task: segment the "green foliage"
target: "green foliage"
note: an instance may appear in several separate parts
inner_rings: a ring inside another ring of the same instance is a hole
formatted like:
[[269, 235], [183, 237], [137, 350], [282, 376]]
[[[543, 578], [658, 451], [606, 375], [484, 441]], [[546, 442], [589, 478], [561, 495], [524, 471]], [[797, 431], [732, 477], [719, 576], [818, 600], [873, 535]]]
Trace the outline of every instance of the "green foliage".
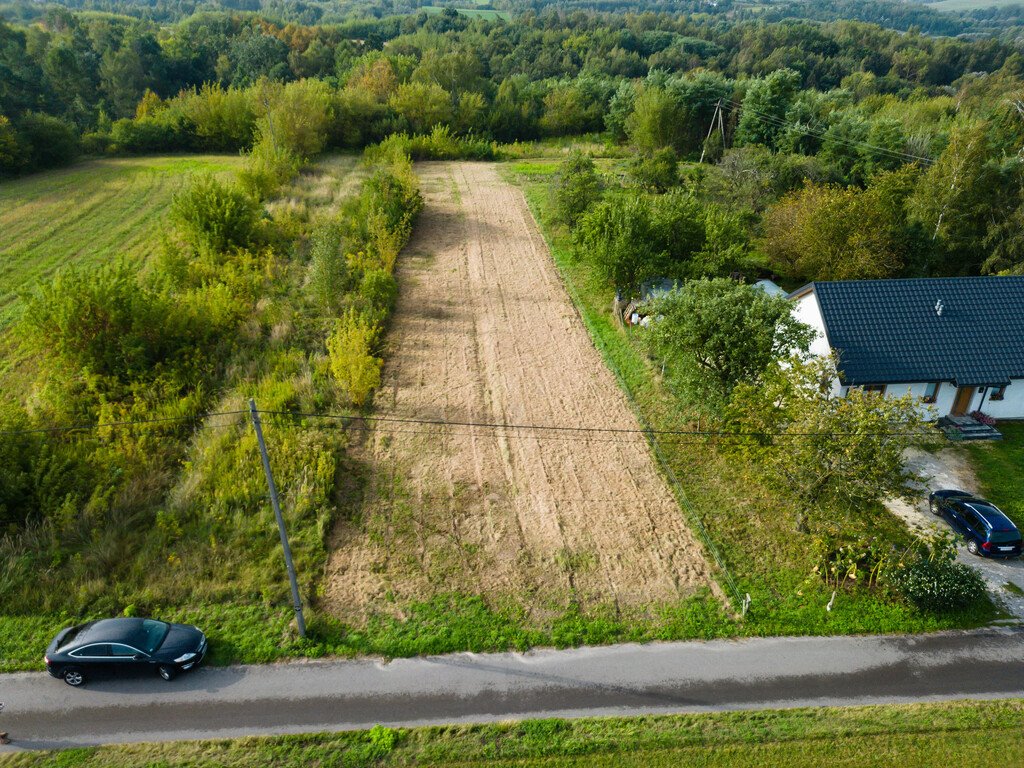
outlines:
[[335, 315], [339, 310], [350, 281], [349, 269], [343, 252], [340, 228], [335, 224], [329, 223], [319, 226], [312, 234], [310, 240], [310, 258], [308, 268], [307, 284], [312, 296], [326, 314]]
[[139, 284], [134, 271], [125, 266], [117, 266], [86, 274], [73, 270], [62, 270], [51, 283], [27, 297], [23, 320], [24, 338], [35, 354], [51, 358], [70, 371], [86, 376], [110, 377], [125, 383], [158, 374], [161, 368], [204, 341], [205, 333], [195, 318], [183, 313], [170, 297]]
[[679, 371], [685, 391], [693, 402], [704, 402], [712, 405], [724, 403], [740, 383], [757, 389], [772, 368], [792, 353], [807, 352], [814, 331], [793, 318], [791, 302], [781, 297], [775, 297], [731, 279], [721, 279], [688, 281], [680, 288], [650, 302], [646, 312], [657, 318], [650, 326], [645, 335], [651, 350], [660, 358], [670, 360]]
[[743, 100], [737, 132], [737, 141], [746, 144], [759, 144], [775, 149], [785, 121], [787, 111], [797, 92], [800, 82], [800, 74], [790, 69], [779, 69], [760, 80], [754, 81], [749, 87]]
[[747, 438], [736, 440], [736, 452], [750, 457], [764, 469], [767, 478], [797, 500], [797, 528], [806, 527], [806, 518], [824, 507], [849, 517], [886, 497], [908, 497], [908, 481], [914, 478], [905, 467], [902, 453], [910, 444], [927, 444], [933, 437], [916, 398], [908, 394], [900, 398], [882, 397], [854, 389], [842, 396], [833, 385], [838, 379], [834, 362], [830, 357], [808, 360], [790, 359], [785, 366], [771, 367], [757, 384], [745, 383], [736, 387], [727, 411], [732, 429]]
[[[79, 154], [79, 141], [73, 127], [56, 117], [42, 113], [30, 112], [20, 118], [17, 124], [20, 144], [27, 155], [26, 166], [31, 169], [42, 169], [55, 167], [67, 164]], [[12, 139], [8, 139], [9, 147]]]
[[615, 194], [591, 207], [580, 220], [573, 234], [578, 254], [592, 263], [600, 275], [625, 296], [635, 296], [644, 281], [657, 277], [712, 277], [727, 274], [743, 266], [748, 257], [747, 238], [738, 218], [683, 192], [674, 192], [666, 195]]
[[553, 191], [553, 199], [556, 217], [570, 226], [574, 226], [579, 218], [600, 196], [601, 184], [592, 158], [575, 148], [559, 167], [556, 185]]
[[0, 402], [0, 536], [15, 530], [31, 518], [40, 515], [35, 492], [35, 468], [40, 449], [38, 435], [31, 432], [31, 424], [26, 413], [14, 405]]
[[396, 133], [389, 136], [369, 151], [368, 158], [377, 157], [390, 158], [398, 154], [407, 156], [414, 160], [494, 160], [498, 156], [494, 143], [471, 136], [457, 136], [446, 126], [437, 124], [429, 134], [410, 136], [404, 133]]
[[655, 87], [645, 87], [636, 96], [633, 102], [633, 111], [625, 121], [624, 129], [630, 141], [642, 152], [652, 153], [667, 148], [677, 149], [681, 147], [684, 127], [682, 111], [675, 97], [663, 89]]
[[300, 159], [292, 152], [275, 144], [269, 137], [262, 137], [257, 142], [248, 157], [247, 166], [239, 173], [239, 182], [251, 197], [262, 200], [270, 197], [287, 184], [297, 173], [301, 164]]
[[196, 178], [180, 193], [174, 197], [171, 207], [171, 218], [183, 240], [197, 250], [223, 252], [233, 248], [246, 248], [252, 245], [255, 239], [260, 210], [258, 203], [244, 191], [236, 185], [219, 181], [210, 174]]
[[651, 153], [642, 153], [634, 157], [629, 164], [629, 174], [641, 188], [654, 192], [664, 192], [681, 183], [678, 168], [678, 156], [670, 146]]
[[331, 88], [324, 82], [317, 80], [301, 80], [285, 84], [261, 82], [255, 89], [256, 112], [259, 116], [257, 126], [260, 142], [269, 142], [275, 154], [288, 154], [304, 161], [320, 153], [326, 145], [334, 117]]
[[945, 612], [963, 609], [984, 601], [986, 597], [985, 581], [977, 570], [969, 566], [955, 561], [955, 546], [926, 549], [910, 557], [907, 562], [896, 568], [889, 577], [890, 583], [900, 594], [922, 611]]
[[326, 341], [330, 362], [330, 367], [335, 379], [353, 405], [361, 406], [371, 392], [379, 386], [382, 360], [372, 354], [380, 331], [379, 326], [351, 309], [337, 321], [333, 332]]
[[784, 274], [814, 280], [875, 279], [895, 276], [907, 267], [918, 266], [919, 254], [926, 249], [921, 231], [907, 222], [906, 207], [918, 176], [916, 167], [907, 168], [878, 175], [866, 190], [811, 184], [787, 196], [768, 210], [765, 215], [763, 247], [773, 268]]

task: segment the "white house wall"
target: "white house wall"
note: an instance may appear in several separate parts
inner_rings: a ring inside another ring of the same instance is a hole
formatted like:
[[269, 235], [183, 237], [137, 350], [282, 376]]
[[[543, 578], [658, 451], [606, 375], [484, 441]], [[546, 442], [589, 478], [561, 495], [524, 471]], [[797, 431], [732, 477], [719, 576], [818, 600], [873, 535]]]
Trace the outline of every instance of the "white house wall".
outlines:
[[[826, 336], [822, 313], [815, 293], [812, 291], [796, 299], [793, 312], [794, 318], [814, 329], [816, 334], [809, 347], [809, 352], [815, 356], [826, 356], [832, 352]], [[838, 379], [833, 382], [833, 395], [846, 394]]]
[[[1024, 418], [1024, 379], [1016, 379], [1011, 381], [1005, 392], [1003, 400], [999, 401], [990, 400], [991, 388], [986, 395], [981, 410], [985, 413], [997, 418]], [[976, 401], [971, 410], [978, 405]]]

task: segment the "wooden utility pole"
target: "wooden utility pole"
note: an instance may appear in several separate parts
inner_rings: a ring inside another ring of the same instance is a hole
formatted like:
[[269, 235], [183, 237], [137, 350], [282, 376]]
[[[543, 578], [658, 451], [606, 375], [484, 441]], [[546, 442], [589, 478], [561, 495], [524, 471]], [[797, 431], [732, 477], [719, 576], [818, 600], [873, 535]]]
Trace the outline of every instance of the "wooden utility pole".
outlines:
[[271, 470], [268, 454], [262, 431], [259, 415], [254, 399], [249, 399], [249, 410], [256, 435], [268, 484], [271, 503], [274, 511], [279, 530], [287, 570], [290, 582], [292, 596], [298, 629], [300, 637], [306, 637], [306, 630], [301, 599], [298, 587], [296, 575], [285, 525], [279, 502], [278, 494]]
[[714, 131], [716, 124], [718, 125], [721, 135], [723, 150], [725, 145], [725, 135], [721, 112], [722, 103], [722, 99], [719, 99], [716, 105], [705, 141], [702, 147], [702, 152], [699, 163], [703, 163], [706, 151], [706, 146], [707, 142]]

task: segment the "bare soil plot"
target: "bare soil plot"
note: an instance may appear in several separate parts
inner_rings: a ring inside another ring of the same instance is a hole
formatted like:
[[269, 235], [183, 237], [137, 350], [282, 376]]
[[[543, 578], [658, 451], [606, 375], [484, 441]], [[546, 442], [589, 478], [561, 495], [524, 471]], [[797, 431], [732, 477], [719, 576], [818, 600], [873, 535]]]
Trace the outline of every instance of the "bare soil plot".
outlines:
[[[450, 591], [479, 594], [498, 605], [521, 605], [536, 619], [576, 601], [583, 607], [610, 606], [622, 610], [675, 601], [712, 584], [704, 556], [639, 435], [379, 422], [364, 446], [371, 477], [360, 511], [335, 529], [325, 588], [325, 603], [340, 616], [356, 621], [372, 609]], [[399, 260], [400, 297], [392, 328], [384, 380], [375, 401], [376, 416], [410, 416], [447, 421], [638, 430], [638, 424], [573, 308], [520, 191], [504, 182], [492, 164], [438, 163], [418, 166], [427, 202], [412, 241]]]

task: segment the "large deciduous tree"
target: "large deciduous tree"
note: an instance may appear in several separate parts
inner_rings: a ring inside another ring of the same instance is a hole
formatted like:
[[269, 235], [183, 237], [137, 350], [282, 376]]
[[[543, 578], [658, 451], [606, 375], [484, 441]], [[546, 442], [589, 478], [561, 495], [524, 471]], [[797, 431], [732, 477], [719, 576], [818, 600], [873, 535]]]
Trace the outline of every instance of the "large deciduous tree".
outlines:
[[795, 353], [806, 353], [815, 331], [794, 318], [790, 302], [728, 278], [690, 281], [678, 289], [649, 303], [648, 312], [656, 318], [647, 331], [646, 341], [653, 352], [668, 363], [679, 378], [688, 399], [714, 406], [721, 406], [741, 383], [757, 386], [772, 367], [781, 359]]
[[930, 441], [932, 433], [919, 409], [919, 400], [909, 394], [896, 399], [856, 390], [843, 397], [835, 392], [836, 368], [831, 356], [805, 360], [796, 359], [771, 367], [758, 382], [743, 382], [735, 388], [727, 410], [728, 425], [738, 434], [732, 441], [735, 450], [750, 457], [763, 469], [768, 479], [796, 501], [796, 529], [806, 531], [810, 524], [828, 514], [849, 515], [886, 497], [908, 496], [908, 483], [913, 477], [904, 464], [903, 453], [910, 444]]
[[762, 245], [774, 269], [795, 277], [817, 280], [888, 278], [896, 275], [919, 253], [920, 231], [906, 222], [905, 207], [918, 173], [912, 166], [898, 171], [879, 175], [867, 190], [809, 183], [801, 189], [786, 196], [766, 212]]

